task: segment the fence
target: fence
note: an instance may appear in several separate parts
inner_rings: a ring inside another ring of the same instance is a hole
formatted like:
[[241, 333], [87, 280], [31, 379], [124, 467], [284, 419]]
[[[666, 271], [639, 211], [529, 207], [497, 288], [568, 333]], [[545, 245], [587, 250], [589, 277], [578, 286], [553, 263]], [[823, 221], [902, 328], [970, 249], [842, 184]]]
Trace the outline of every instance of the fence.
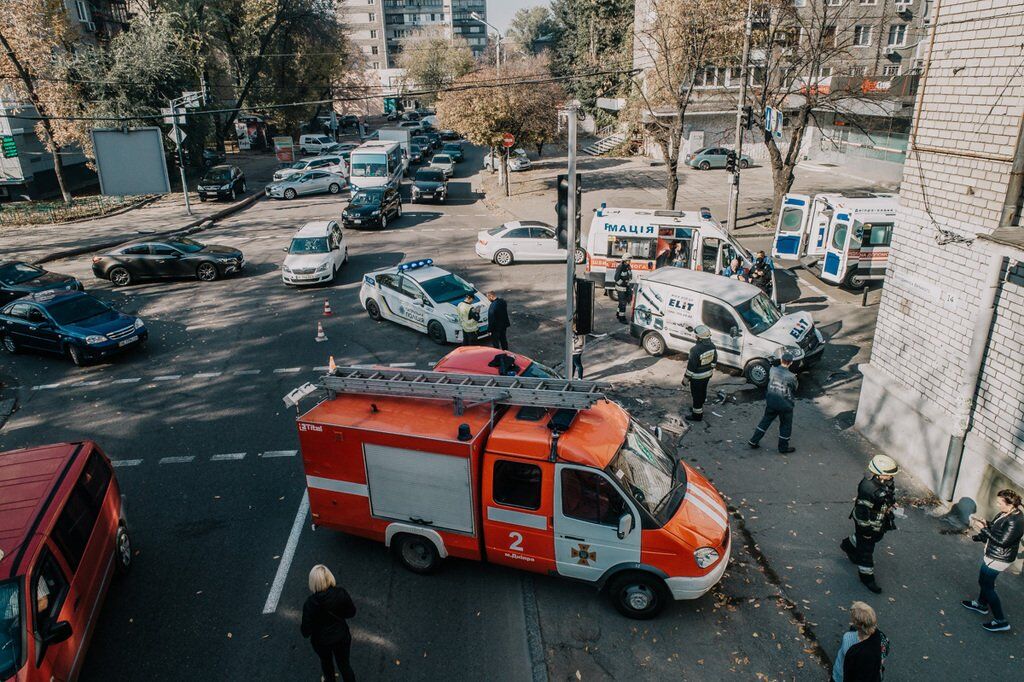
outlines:
[[148, 196], [107, 196], [98, 195], [85, 197], [75, 198], [69, 206], [60, 201], [46, 202], [21, 202], [5, 204], [0, 203], [0, 226], [58, 224], [82, 219], [102, 216], [131, 205], [139, 203], [149, 198]]

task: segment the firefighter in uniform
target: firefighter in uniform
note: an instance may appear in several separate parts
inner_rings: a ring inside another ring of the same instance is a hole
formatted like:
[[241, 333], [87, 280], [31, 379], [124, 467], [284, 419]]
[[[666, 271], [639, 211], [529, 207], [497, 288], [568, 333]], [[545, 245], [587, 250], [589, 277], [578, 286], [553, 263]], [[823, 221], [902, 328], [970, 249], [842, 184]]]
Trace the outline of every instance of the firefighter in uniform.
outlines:
[[630, 253], [626, 253], [621, 256], [621, 260], [614, 273], [615, 290], [617, 295], [618, 302], [617, 317], [618, 321], [624, 324], [627, 323], [626, 314], [626, 308], [631, 295], [631, 290], [632, 272], [630, 263], [631, 257]]
[[711, 329], [704, 325], [698, 325], [694, 331], [698, 341], [690, 350], [683, 384], [689, 384], [692, 400], [691, 412], [684, 418], [689, 421], [702, 421], [704, 404], [706, 399], [708, 386], [713, 374], [717, 359], [717, 348], [711, 340]]
[[861, 582], [875, 594], [883, 592], [875, 581], [873, 553], [876, 545], [887, 531], [894, 530], [895, 489], [893, 479], [901, 469], [893, 459], [884, 455], [878, 455], [872, 458], [868, 468], [870, 475], [863, 478], [859, 485], [854, 508], [850, 515], [856, 525], [854, 534], [843, 540], [840, 545], [851, 561], [857, 566]]

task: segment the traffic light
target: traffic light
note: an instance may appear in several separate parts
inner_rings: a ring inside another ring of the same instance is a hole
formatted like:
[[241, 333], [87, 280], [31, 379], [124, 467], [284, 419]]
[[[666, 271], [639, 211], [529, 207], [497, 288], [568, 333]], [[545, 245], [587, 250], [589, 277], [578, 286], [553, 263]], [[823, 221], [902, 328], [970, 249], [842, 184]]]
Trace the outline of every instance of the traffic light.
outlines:
[[751, 130], [753, 123], [753, 110], [752, 106], [743, 106], [741, 114], [741, 127], [747, 130]]
[[594, 309], [595, 283], [591, 280], [580, 278], [575, 278], [575, 310], [576, 330], [577, 334], [591, 334], [594, 329]]
[[[557, 202], [556, 206], [557, 220], [557, 227], [556, 231], [558, 248], [567, 248], [569, 183], [569, 174], [560, 174], [557, 179]], [[582, 191], [581, 174], [576, 173], [575, 204], [576, 211], [575, 220], [575, 229], [576, 243], [579, 244], [580, 234], [581, 202]]]
[[735, 151], [729, 150], [726, 156], [726, 168], [727, 172], [731, 173], [735, 173], [737, 169], [737, 156]]

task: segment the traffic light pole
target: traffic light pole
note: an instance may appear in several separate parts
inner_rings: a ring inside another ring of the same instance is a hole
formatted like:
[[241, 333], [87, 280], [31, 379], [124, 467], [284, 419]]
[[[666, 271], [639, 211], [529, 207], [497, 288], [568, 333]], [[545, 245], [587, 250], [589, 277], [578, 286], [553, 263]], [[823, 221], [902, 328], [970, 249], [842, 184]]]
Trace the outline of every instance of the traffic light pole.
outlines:
[[748, 63], [752, 32], [752, 0], [748, 0], [745, 24], [745, 32], [741, 68], [741, 82], [737, 107], [735, 133], [735, 144], [736, 166], [731, 177], [729, 206], [728, 211], [727, 232], [731, 234], [735, 232], [738, 217], [740, 174], [740, 164], [742, 157], [743, 134], [744, 126], [743, 121], [746, 104], [747, 85], [749, 78], [749, 68]]
[[189, 215], [193, 214], [190, 204], [186, 175], [184, 166], [180, 133], [180, 129], [178, 125], [178, 107], [177, 103], [181, 100], [170, 100], [169, 103], [171, 111], [172, 125], [174, 140], [175, 141], [182, 188], [186, 210]]
[[576, 234], [577, 196], [576, 152], [577, 138], [577, 107], [572, 104], [566, 107], [568, 132], [568, 198], [566, 251], [567, 255], [566, 278], [566, 306], [564, 372], [571, 377], [573, 346], [573, 324], [575, 301], [575, 284], [576, 266], [575, 262], [576, 244]]

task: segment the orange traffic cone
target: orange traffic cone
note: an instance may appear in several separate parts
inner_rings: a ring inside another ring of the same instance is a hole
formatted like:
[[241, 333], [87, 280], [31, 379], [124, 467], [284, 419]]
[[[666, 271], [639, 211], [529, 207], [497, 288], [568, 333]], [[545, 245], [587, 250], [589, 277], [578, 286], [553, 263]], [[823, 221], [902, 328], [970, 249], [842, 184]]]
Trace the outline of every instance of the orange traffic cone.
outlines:
[[337, 366], [334, 357], [330, 355], [329, 360], [328, 370], [329, 374], [334, 375], [337, 370]]
[[324, 342], [329, 341], [324, 331], [322, 323], [318, 321], [317, 334], [315, 341], [318, 342]]
[[323, 316], [331, 316], [332, 312], [331, 307], [329, 301], [325, 298], [324, 303]]

